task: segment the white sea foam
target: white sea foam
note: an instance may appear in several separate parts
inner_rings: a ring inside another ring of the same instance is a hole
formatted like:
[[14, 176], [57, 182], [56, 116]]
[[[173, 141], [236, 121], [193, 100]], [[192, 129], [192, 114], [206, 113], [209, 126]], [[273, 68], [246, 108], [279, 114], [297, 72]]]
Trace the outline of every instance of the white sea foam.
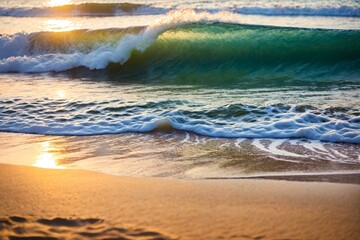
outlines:
[[[185, 122], [179, 123], [176, 117], [171, 117], [164, 119], [164, 117], [159, 118], [154, 116], [134, 116], [127, 119], [105, 122], [97, 122], [89, 126], [88, 121], [80, 122], [68, 120], [66, 125], [55, 121], [46, 124], [42, 122], [30, 122], [24, 119], [17, 119], [15, 115], [12, 121], [3, 120], [0, 124], [0, 130], [5, 131], [46, 134], [65, 135], [85, 135], [108, 134], [131, 132], [147, 132], [155, 130], [164, 125], [165, 122], [170, 125], [175, 129], [193, 132], [202, 135], [213, 137], [238, 138], [276, 138], [280, 139], [297, 138], [302, 138], [334, 142], [360, 143], [360, 124], [350, 124], [344, 123], [342, 127], [338, 132], [334, 130], [331, 123], [313, 124], [310, 122], [302, 126], [296, 125], [296, 117], [287, 125], [289, 129], [280, 128], [276, 127], [276, 122], [272, 124], [265, 122], [250, 124], [239, 123], [238, 126], [225, 126], [218, 127], [210, 122], [205, 122], [199, 123], [199, 121], [189, 119]], [[257, 145], [261, 150], [280, 155], [299, 157], [297, 154], [289, 153], [277, 148], [282, 144], [275, 141], [268, 147]], [[304, 143], [303, 146], [315, 152], [326, 155], [329, 151], [322, 149], [321, 145], [317, 146], [311, 145]], [[341, 134], [343, 133], [352, 133], [350, 134]]]
[[269, 146], [268, 147], [269, 150], [272, 154], [285, 156], [296, 157], [303, 157], [302, 155], [298, 154], [283, 150], [279, 149], [278, 147], [282, 145], [285, 141], [286, 140], [273, 140]]
[[19, 57], [28, 54], [29, 43], [28, 34], [23, 33], [19, 33], [12, 36], [0, 36], [0, 62], [7, 58], [12, 57]]
[[[340, 123], [336, 120], [323, 123], [314, 124], [313, 122], [308, 122], [301, 125], [297, 124], [297, 119], [301, 119], [302, 115], [294, 117], [290, 120], [286, 120], [287, 123], [285, 128], [282, 123], [279, 125], [277, 121], [271, 122], [265, 122], [250, 124], [239, 123], [237, 127], [218, 127], [204, 123], [204, 124], [191, 123], [191, 121], [184, 124], [180, 124], [175, 121], [170, 120], [173, 127], [177, 129], [194, 132], [203, 135], [215, 137], [242, 138], [303, 138], [334, 142], [339, 142], [360, 143], [360, 124], [350, 124], [345, 121]], [[335, 131], [333, 126], [337, 125], [339, 131]]]

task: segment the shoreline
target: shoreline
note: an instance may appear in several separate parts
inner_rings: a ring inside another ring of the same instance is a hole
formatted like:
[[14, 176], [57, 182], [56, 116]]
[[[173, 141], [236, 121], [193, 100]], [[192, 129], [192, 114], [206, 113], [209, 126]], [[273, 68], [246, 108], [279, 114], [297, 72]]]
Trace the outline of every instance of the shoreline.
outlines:
[[0, 164], [0, 227], [0, 236], [40, 236], [57, 239], [61, 237], [70, 238], [99, 239], [109, 237], [123, 237], [127, 239], [333, 239], [360, 239], [360, 214], [359, 210], [360, 196], [360, 185], [311, 182], [299, 182], [245, 179], [237, 180], [187, 180], [181, 179], [114, 176], [82, 170], [56, 169], [46, 169], [24, 166]]
[[261, 178], [300, 181], [319, 181], [360, 184], [360, 165], [356, 155], [360, 150], [360, 145], [348, 144], [332, 144], [313, 141], [266, 139], [216, 139], [190, 134], [182, 134], [161, 132], [154, 134], [129, 134], [85, 137], [49, 136], [26, 134], [0, 133], [0, 157], [0, 163], [53, 168], [82, 169], [119, 176], [168, 177], [182, 179], [234, 179], [241, 178], [248, 179]]
[[245, 179], [252, 180], [274, 180], [279, 181], [284, 180], [284, 181], [307, 182], [315, 182], [319, 183], [321, 182], [328, 183], [351, 184], [355, 184], [360, 185], [360, 173], [343, 173], [315, 173], [307, 174], [303, 173], [295, 174], [288, 174], [284, 173], [282, 176], [281, 174], [275, 175], [270, 175], [272, 174], [264, 175], [243, 176], [235, 177], [223, 177], [203, 178], [209, 180], [247, 180]]

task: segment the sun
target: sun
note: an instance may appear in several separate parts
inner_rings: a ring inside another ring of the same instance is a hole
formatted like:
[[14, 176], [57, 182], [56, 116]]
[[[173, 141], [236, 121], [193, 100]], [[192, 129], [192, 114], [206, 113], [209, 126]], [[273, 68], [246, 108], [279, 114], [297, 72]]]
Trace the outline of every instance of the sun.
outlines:
[[49, 1], [48, 5], [51, 6], [58, 6], [70, 4], [72, 3], [72, 0], [49, 0]]

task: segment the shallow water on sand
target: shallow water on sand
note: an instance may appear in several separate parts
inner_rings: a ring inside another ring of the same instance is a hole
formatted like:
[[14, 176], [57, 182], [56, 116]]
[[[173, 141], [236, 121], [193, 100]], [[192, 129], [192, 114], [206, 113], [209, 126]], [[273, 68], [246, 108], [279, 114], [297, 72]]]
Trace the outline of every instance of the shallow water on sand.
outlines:
[[[280, 177], [293, 177], [300, 176], [310, 178], [315, 176], [317, 180], [331, 181], [334, 177], [342, 175], [342, 179], [335, 180], [342, 182], [346, 179], [343, 175], [360, 174], [360, 146], [355, 144], [346, 144], [326, 143], [304, 139], [290, 140], [268, 139], [224, 139], [204, 137], [189, 133], [173, 132], [153, 132], [155, 133], [88, 136], [84, 137], [76, 136], [69, 137], [63, 136], [44, 136], [24, 134], [4, 133], [0, 135], [0, 143], [3, 147], [0, 151], [1, 158], [0, 162], [48, 168], [84, 169], [114, 175], [158, 177], [170, 177], [192, 179], [217, 178]], [[349, 182], [358, 182], [358, 176], [349, 180]]]

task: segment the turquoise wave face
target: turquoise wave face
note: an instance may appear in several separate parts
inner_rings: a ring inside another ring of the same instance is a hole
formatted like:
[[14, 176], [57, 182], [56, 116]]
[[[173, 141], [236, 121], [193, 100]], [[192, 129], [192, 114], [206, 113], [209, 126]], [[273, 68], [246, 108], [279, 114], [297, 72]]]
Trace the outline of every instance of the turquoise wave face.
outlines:
[[167, 61], [173, 58], [194, 62], [217, 63], [215, 64], [224, 63], [244, 65], [247, 63], [256, 64], [276, 65], [280, 63], [284, 64], [305, 63], [312, 63], [331, 64], [346, 61], [355, 61], [360, 59], [360, 31], [352, 31], [330, 30], [287, 28], [263, 26], [247, 26], [231, 24], [215, 23], [213, 24], [193, 24], [169, 30], [159, 35], [158, 39], [145, 52], [141, 57], [158, 57]]
[[349, 80], [357, 82], [360, 80], [360, 31], [343, 31], [308, 29], [283, 28], [254, 26], [246, 26], [216, 23], [218, 24], [195, 24], [170, 30], [162, 33], [152, 45], [144, 52], [134, 51], [131, 58], [123, 65], [110, 65], [107, 71], [113, 72], [142, 74], [151, 79], [157, 79], [161, 78], [169, 80], [194, 82], [199, 81], [218, 81], [222, 84], [227, 81], [236, 82], [267, 84], [294, 84], [305, 81], [318, 81], [328, 82]]

